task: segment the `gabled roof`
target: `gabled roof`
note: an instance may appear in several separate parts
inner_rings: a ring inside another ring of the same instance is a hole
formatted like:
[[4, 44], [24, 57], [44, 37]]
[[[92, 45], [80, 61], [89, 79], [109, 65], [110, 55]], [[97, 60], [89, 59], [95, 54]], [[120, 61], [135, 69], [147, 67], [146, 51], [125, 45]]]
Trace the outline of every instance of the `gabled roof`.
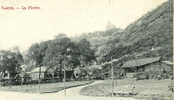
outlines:
[[120, 61], [118, 60], [120, 59], [114, 59], [108, 62], [103, 63], [102, 66], [116, 62]]
[[56, 71], [56, 67], [50, 67], [45, 70], [50, 73], [54, 73]]
[[173, 65], [173, 62], [171, 61], [161, 61], [164, 63], [169, 65]]
[[149, 58], [139, 59], [127, 61], [127, 62], [123, 64], [122, 68], [126, 68], [135, 67], [139, 67], [143, 65], [152, 64], [150, 63], [156, 62], [160, 60], [160, 57], [152, 57], [154, 58]]
[[43, 66], [42, 67], [36, 67], [37, 68], [32, 69], [30, 73], [38, 73], [40, 70], [40, 68], [41, 68], [41, 73], [42, 72], [46, 72], [48, 68], [49, 67]]
[[88, 68], [93, 69], [102, 69], [101, 65], [94, 64], [96, 65], [92, 65]]

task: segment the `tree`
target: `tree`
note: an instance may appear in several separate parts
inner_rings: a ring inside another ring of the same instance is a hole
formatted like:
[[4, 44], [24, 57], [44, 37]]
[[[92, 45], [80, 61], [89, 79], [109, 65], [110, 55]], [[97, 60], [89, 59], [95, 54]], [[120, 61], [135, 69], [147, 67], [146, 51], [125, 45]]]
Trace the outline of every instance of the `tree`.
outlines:
[[43, 41], [45, 42], [37, 43], [33, 44], [29, 49], [27, 55], [29, 61], [34, 61], [35, 62], [35, 66], [42, 66], [43, 64], [43, 60], [45, 56], [46, 52], [47, 48], [48, 50], [48, 45], [49, 45], [51, 41]]
[[80, 40], [78, 44], [79, 48], [80, 57], [79, 61], [80, 60], [82, 65], [86, 65], [90, 63], [91, 61], [96, 60], [95, 57], [95, 51], [91, 49], [91, 47], [90, 42], [85, 39], [81, 39], [83, 40]]
[[79, 42], [72, 42], [70, 38], [63, 34], [59, 34], [59, 35], [55, 37], [55, 39], [48, 41], [43, 42], [34, 44], [29, 48], [27, 56], [28, 60], [33, 62], [33, 61], [35, 62], [35, 66], [45, 66], [52, 67], [56, 68], [56, 70], [60, 71], [60, 78], [62, 75], [62, 70], [65, 69], [73, 69], [77, 67], [77, 66], [90, 64], [95, 58], [94, 50], [91, 49], [91, 46], [89, 42], [85, 39], [83, 39]]
[[17, 57], [18, 54], [14, 52], [8, 51], [0, 51], [1, 53], [0, 57], [1, 55], [0, 64], [0, 71], [3, 72], [8, 71], [10, 73], [10, 77], [14, 77], [16, 74], [20, 72], [20, 63], [18, 59], [18, 55]]
[[[73, 44], [69, 38], [63, 35], [64, 36], [60, 35], [62, 36], [58, 36], [53, 40], [48, 43], [48, 47], [45, 52], [45, 54], [43, 58], [43, 62], [42, 60], [43, 65], [51, 67], [56, 67], [56, 70], [57, 68], [60, 72], [60, 77], [62, 78], [61, 76], [63, 68], [65, 67], [65, 63], [66, 61], [66, 65], [69, 65], [69, 62], [67, 58], [67, 48], [70, 48], [72, 45]], [[66, 67], [70, 67], [71, 66], [66, 66]]]
[[17, 47], [13, 47], [10, 51], [15, 53], [16, 55], [16, 57], [19, 63], [22, 64], [24, 63], [24, 59], [22, 54], [19, 49], [19, 47], [15, 46]]
[[40, 60], [42, 60], [41, 56], [42, 58], [41, 53], [40, 47], [38, 43], [35, 44], [33, 44], [29, 49], [27, 55], [29, 59], [30, 60], [31, 60], [35, 61], [36, 65], [40, 65], [42, 61]]
[[65, 37], [59, 38], [61, 37], [57, 38], [53, 40], [48, 44], [48, 48], [46, 49], [44, 58], [43, 59], [43, 64], [46, 65], [51, 66], [55, 66], [61, 63], [62, 61], [65, 57], [64, 57], [66, 54], [66, 50], [69, 46], [71, 42], [71, 40], [69, 38]]

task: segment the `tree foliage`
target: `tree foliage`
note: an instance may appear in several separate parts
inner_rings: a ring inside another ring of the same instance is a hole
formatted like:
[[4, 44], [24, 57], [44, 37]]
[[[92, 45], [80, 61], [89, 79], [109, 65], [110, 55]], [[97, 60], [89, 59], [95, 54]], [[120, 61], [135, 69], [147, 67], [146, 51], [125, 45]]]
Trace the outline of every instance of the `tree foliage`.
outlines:
[[34, 44], [29, 48], [28, 53], [27, 55], [30, 60], [34, 60], [36, 62], [36, 66], [43, 66], [41, 65], [52, 67], [56, 67], [61, 70], [66, 66], [66, 69], [72, 69], [78, 66], [82, 65], [86, 65], [91, 63], [95, 58], [94, 50], [91, 49], [91, 47], [90, 42], [85, 39], [83, 39], [78, 42], [74, 42], [64, 34], [61, 34], [57, 36], [56, 35], [55, 39]]
[[9, 51], [0, 51], [1, 55], [0, 56], [1, 56], [0, 63], [0, 71], [3, 72], [8, 71], [10, 73], [11, 77], [13, 77], [18, 73], [19, 73], [21, 69], [20, 70], [21, 60], [23, 60], [22, 55], [18, 53]]

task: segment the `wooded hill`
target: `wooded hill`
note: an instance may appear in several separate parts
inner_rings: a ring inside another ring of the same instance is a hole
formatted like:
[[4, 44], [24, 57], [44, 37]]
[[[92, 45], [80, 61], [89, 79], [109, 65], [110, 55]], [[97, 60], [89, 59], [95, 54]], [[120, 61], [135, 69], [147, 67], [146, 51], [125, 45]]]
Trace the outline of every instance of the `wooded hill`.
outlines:
[[[149, 12], [140, 18], [136, 21], [129, 25], [123, 30], [119, 28], [113, 27], [105, 31], [99, 31], [87, 33], [81, 35], [77, 37], [71, 37], [69, 41], [79, 49], [74, 51], [77, 51], [81, 49], [81, 47], [84, 47], [83, 42], [82, 43], [83, 39], [86, 41], [84, 43], [88, 43], [88, 50], [92, 53], [90, 54], [95, 54], [92, 58], [100, 64], [101, 62], [105, 62], [111, 60], [111, 56], [114, 58], [118, 58], [123, 56], [127, 55], [131, 56], [126, 60], [137, 58], [150, 57], [158, 56], [162, 57], [162, 60], [168, 60], [172, 61], [173, 52], [173, 33], [173, 29], [172, 25], [173, 21], [172, 15], [173, 16], [172, 2], [171, 0], [169, 1], [164, 3], [155, 9]], [[53, 46], [46, 50], [47, 52], [45, 53], [49, 53], [51, 48], [55, 48], [57, 46]], [[50, 41], [57, 41], [61, 38], [60, 37], [56, 37], [58, 38]], [[79, 56], [84, 55], [82, 50], [81, 53], [82, 54], [78, 54]], [[64, 45], [63, 40], [61, 43], [60, 45]], [[41, 43], [41, 44], [45, 44], [47, 42], [43, 43], [45, 42]], [[54, 53], [52, 57], [56, 56], [55, 55]], [[80, 42], [81, 46], [78, 46]], [[47, 63], [47, 60], [43, 61]], [[31, 50], [32, 46], [29, 50], [30, 51]], [[67, 48], [66, 45], [65, 48]], [[80, 62], [80, 60], [77, 61]], [[85, 56], [87, 55], [86, 53]]]
[[[167, 3], [163, 3], [162, 5], [150, 12], [145, 15], [132, 24], [130, 25], [124, 30], [123, 41], [122, 41], [125, 46], [130, 46], [134, 47], [132, 49], [137, 52], [148, 51], [152, 49], [158, 48], [159, 49], [155, 52], [158, 52], [157, 55], [162, 56], [164, 60], [165, 59], [171, 60], [173, 55], [172, 53], [173, 35], [173, 10], [172, 3], [166, 2]], [[152, 55], [153, 56], [154, 52]]]
[[90, 33], [81, 36], [85, 38], [90, 41], [90, 43], [94, 46], [98, 45], [97, 46], [96, 51], [96, 55], [100, 61], [105, 62], [103, 61], [110, 60], [111, 55], [115, 58], [118, 58], [124, 55], [130, 55], [134, 58], [136, 56], [140, 57], [151, 56], [161, 56], [163, 60], [171, 60], [172, 62], [172, 56], [173, 46], [172, 48], [173, 40], [173, 24], [173, 13], [172, 0], [169, 1], [164, 3], [155, 9], [149, 12], [130, 25], [122, 31], [122, 30], [117, 29], [117, 28], [105, 31]]

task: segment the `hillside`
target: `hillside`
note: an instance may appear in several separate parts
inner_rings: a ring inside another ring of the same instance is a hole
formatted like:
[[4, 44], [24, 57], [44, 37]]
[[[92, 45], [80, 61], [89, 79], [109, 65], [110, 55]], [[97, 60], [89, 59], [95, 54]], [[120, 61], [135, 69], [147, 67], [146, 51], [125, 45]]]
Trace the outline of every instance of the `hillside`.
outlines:
[[84, 38], [88, 40], [91, 44], [93, 49], [95, 49], [96, 53], [96, 55], [99, 59], [103, 61], [110, 60], [111, 55], [115, 58], [118, 58], [124, 55], [130, 55], [134, 57], [157, 56], [161, 56], [163, 60], [172, 60], [173, 40], [173, 13], [172, 4], [173, 4], [172, 0], [169, 0], [169, 1], [162, 4], [155, 9], [147, 13], [134, 22], [127, 26], [124, 30], [114, 27], [105, 31], [99, 31], [87, 33], [82, 34], [81, 36], [72, 38], [73, 41], [78, 41]]
[[86, 39], [90, 42], [93, 49], [98, 50], [96, 49], [103, 45], [107, 43], [109, 40], [113, 40], [115, 37], [119, 37], [121, 32], [124, 30], [117, 28], [113, 27], [115, 28], [108, 29], [104, 31], [99, 31], [87, 33], [85, 33], [77, 37], [73, 37], [71, 38], [72, 40], [78, 42], [76, 41], [80, 41], [80, 40], [85, 38]]
[[[171, 43], [170, 42], [172, 41], [166, 41], [167, 39], [171, 40], [172, 36], [172, 20], [173, 22], [172, 15], [172, 9], [169, 5], [169, 2], [166, 2], [154, 10], [148, 13], [142, 17], [134, 23], [130, 25], [126, 28], [124, 32], [125, 34], [124, 40], [128, 40], [124, 42], [132, 41], [131, 44], [133, 44], [135, 42], [144, 38], [156, 38], [152, 40], [157, 43], [155, 44], [158, 45], [159, 45], [158, 43], [161, 42], [165, 44], [167, 42]], [[164, 39], [160, 40], [159, 39], [161, 38], [160, 37]], [[157, 39], [159, 40], [156, 40]]]
[[[168, 60], [172, 60], [172, 55], [173, 33], [173, 15], [172, 3], [166, 2], [160, 6], [150, 12], [149, 12], [130, 25], [123, 31], [121, 36], [119, 37], [121, 41], [120, 40], [121, 48], [120, 45], [114, 46], [115, 47], [111, 49], [113, 50], [107, 55], [113, 55], [113, 54], [118, 52], [119, 50], [119, 54], [115, 56], [118, 57], [119, 57], [126, 54], [132, 54], [142, 52], [148, 52], [141, 56], [162, 56], [163, 59]], [[119, 44], [111, 40], [114, 42], [110, 42], [114, 45]]]

